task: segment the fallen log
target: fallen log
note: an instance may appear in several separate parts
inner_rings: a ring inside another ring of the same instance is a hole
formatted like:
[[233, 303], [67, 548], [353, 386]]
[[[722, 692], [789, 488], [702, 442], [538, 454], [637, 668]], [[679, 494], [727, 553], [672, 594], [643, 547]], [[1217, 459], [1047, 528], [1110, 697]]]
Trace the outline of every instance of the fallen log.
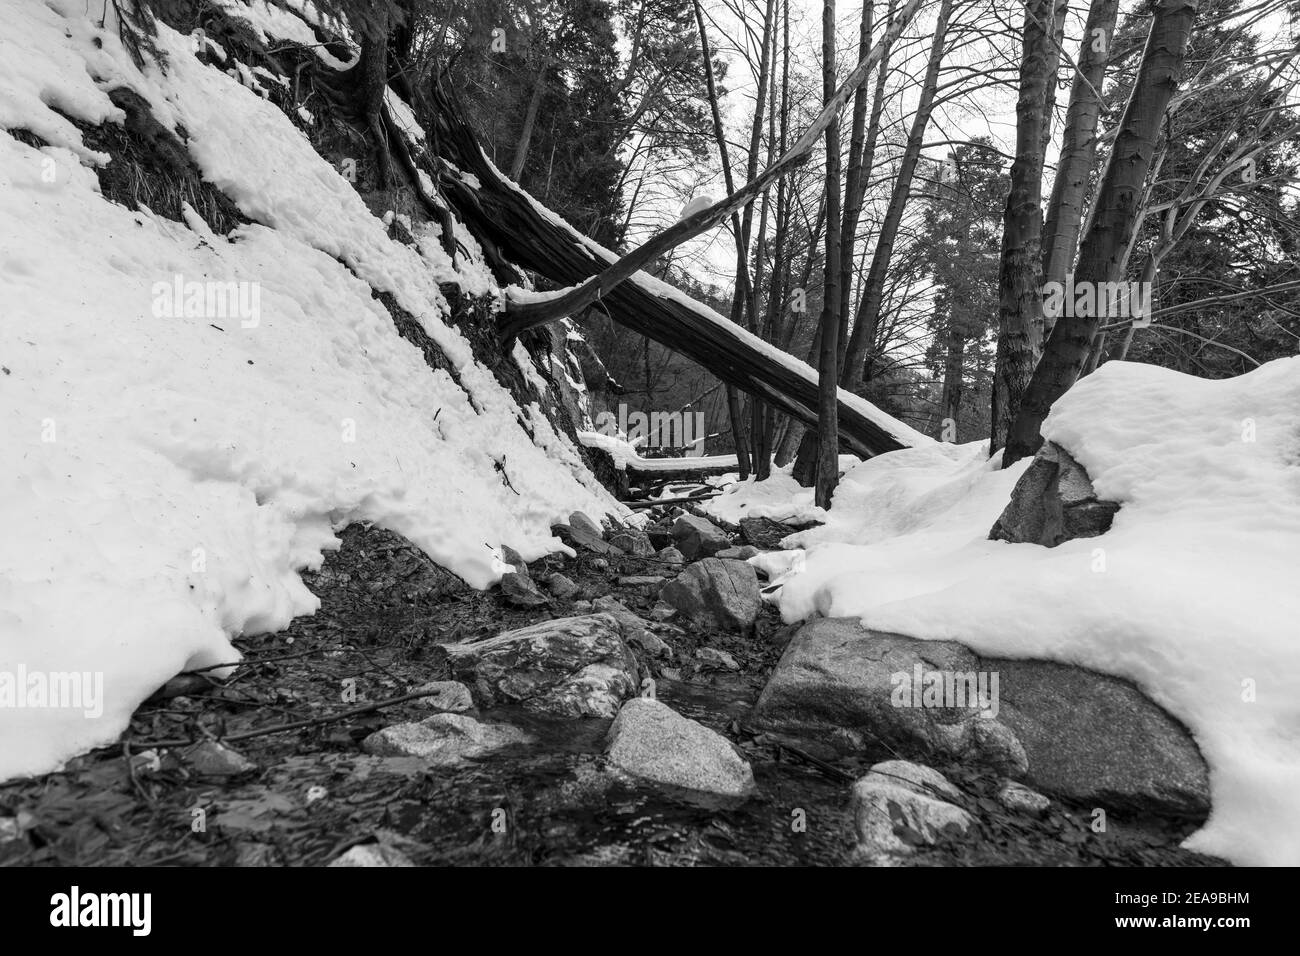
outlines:
[[[467, 227], [513, 263], [568, 288], [600, 274], [620, 258], [573, 228], [505, 177], [483, 154], [454, 94], [435, 82], [430, 90], [434, 129], [431, 143], [442, 162], [438, 164], [443, 193]], [[817, 422], [818, 376], [808, 365], [736, 325], [672, 287], [640, 271], [616, 286], [596, 302], [614, 321], [692, 359], [724, 382], [762, 399], [815, 428]], [[839, 393], [840, 444], [845, 451], [863, 458], [933, 441], [842, 388]]]

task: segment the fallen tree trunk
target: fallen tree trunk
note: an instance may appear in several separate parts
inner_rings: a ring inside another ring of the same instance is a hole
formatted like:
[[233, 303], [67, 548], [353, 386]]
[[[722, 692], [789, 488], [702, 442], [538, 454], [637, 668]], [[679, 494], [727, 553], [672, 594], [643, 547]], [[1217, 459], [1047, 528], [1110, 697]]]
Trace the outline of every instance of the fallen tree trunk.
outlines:
[[[455, 97], [435, 84], [431, 92], [436, 149], [446, 165], [440, 170], [442, 190], [468, 228], [511, 262], [568, 288], [604, 272], [617, 258], [547, 210], [507, 178], [483, 155]], [[693, 360], [724, 382], [762, 399], [811, 426], [817, 422], [818, 378], [809, 366], [746, 331], [667, 284], [639, 272], [614, 287], [596, 302], [614, 321]], [[841, 388], [839, 408], [841, 448], [862, 458], [927, 442], [927, 438]]]

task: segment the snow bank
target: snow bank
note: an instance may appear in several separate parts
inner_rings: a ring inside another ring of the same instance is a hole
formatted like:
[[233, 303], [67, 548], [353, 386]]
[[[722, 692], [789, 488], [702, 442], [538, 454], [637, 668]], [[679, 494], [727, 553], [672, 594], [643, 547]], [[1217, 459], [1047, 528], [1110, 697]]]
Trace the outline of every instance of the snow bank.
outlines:
[[[115, 740], [140, 700], [179, 670], [236, 660], [229, 637], [278, 629], [319, 604], [296, 574], [339, 543], [331, 532], [352, 521], [370, 521], [402, 534], [476, 587], [491, 585], [503, 571], [494, 549], [507, 543], [529, 560], [562, 547], [548, 528], [575, 510], [625, 512], [593, 481], [568, 438], [555, 432], [534, 403], [524, 410], [474, 359], [466, 339], [447, 324], [438, 280], [491, 292], [481, 263], [454, 272], [436, 240], [409, 247], [391, 240], [354, 190], [274, 105], [192, 56], [190, 39], [160, 26], [169, 72], [137, 70], [121, 47], [114, 25], [95, 27], [80, 0], [8, 3], [0, 45], [0, 127], [29, 129], [55, 145], [37, 151], [0, 132], [0, 487], [0, 778], [51, 770], [77, 752]], [[258, 224], [216, 237], [191, 210], [185, 225], [106, 202], [87, 163], [107, 161], [85, 147], [78, 129], [51, 108], [94, 124], [123, 118], [104, 92], [124, 84], [141, 93], [164, 126], [185, 125], [194, 161]], [[103, 709], [41, 706], [13, 691], [13, 675], [100, 674]], [[419, 351], [402, 339], [373, 289], [390, 291], [446, 352], [460, 379], [428, 369]], [[223, 308], [184, 293], [193, 284], [234, 293]]]
[[1207, 381], [1150, 366], [1109, 362], [1058, 401], [1044, 427], [1045, 436], [1065, 447], [1087, 468], [1101, 497], [1123, 503], [1111, 530], [1100, 538], [1073, 540], [1053, 549], [989, 541], [986, 537], [1026, 462], [1004, 472], [983, 461], [972, 447], [907, 450], [870, 459], [848, 475], [836, 497], [828, 525], [796, 536], [809, 549], [786, 580], [778, 602], [787, 621], [819, 614], [859, 616], [868, 626], [928, 639], [956, 639], [990, 656], [1056, 659], [1131, 679], [1191, 728], [1211, 767], [1214, 812], [1187, 846], [1244, 864], [1300, 864], [1300, 593], [1300, 359], [1291, 357], [1230, 380]]

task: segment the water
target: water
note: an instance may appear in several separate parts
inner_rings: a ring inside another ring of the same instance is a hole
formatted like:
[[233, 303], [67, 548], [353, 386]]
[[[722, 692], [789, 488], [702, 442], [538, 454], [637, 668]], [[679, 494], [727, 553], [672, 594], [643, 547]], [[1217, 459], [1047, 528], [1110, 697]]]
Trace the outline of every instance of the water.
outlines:
[[[387, 827], [433, 850], [433, 862], [517, 865], [720, 865], [831, 864], [852, 862], [853, 843], [846, 785], [806, 766], [779, 759], [771, 746], [750, 746], [745, 752], [754, 770], [758, 795], [742, 802], [637, 784], [605, 770], [601, 757], [610, 720], [553, 720], [511, 707], [482, 713], [485, 722], [509, 722], [533, 734], [535, 743], [498, 752], [467, 767], [434, 773], [408, 783], [390, 809]], [[716, 686], [659, 680], [656, 695], [675, 710], [720, 732], [746, 715], [756, 695], [743, 681]]]

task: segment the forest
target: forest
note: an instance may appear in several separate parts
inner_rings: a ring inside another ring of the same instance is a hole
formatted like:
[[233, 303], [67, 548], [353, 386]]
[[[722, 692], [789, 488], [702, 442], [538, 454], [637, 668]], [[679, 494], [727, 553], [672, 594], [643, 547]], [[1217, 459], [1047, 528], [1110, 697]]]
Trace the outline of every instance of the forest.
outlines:
[[[1300, 864], [1300, 631], [1300, 0], [92, 0], [0, 0], [0, 668], [0, 872], [37, 900], [37, 923], [165, 934], [197, 884], [150, 878], [122, 909], [85, 868], [696, 867], [998, 868], [981, 893], [1016, 892], [1060, 916], [1069, 895], [1025, 868], [1094, 871], [1089, 916], [1183, 928], [1251, 925], [1238, 873]], [[1114, 870], [1230, 866], [1208, 899], [1143, 897]], [[393, 905], [376, 883], [356, 900]]]

